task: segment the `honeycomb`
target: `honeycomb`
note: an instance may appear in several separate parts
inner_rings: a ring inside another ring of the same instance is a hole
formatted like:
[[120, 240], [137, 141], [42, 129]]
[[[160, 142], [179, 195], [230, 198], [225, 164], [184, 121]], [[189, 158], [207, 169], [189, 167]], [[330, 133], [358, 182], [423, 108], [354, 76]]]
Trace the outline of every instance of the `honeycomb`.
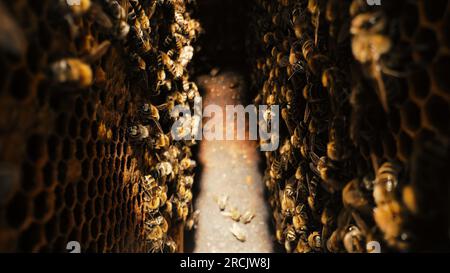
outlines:
[[[189, 184], [195, 166], [190, 148], [195, 143], [173, 142], [169, 133], [171, 122], [168, 112], [170, 104], [175, 98], [189, 96], [182, 102], [189, 106], [193, 95], [197, 95], [195, 84], [190, 82], [188, 64], [192, 56], [192, 44], [200, 31], [199, 23], [190, 17], [190, 9], [181, 0], [162, 3], [151, 1], [82, 0], [79, 4], [70, 5], [74, 1], [56, 0], [30, 1], [32, 0], [0, 1], [2, 24], [0, 43], [0, 252], [65, 252], [69, 241], [79, 241], [82, 252], [171, 252], [183, 250], [183, 231], [192, 209]], [[153, 132], [159, 124], [163, 132], [152, 134], [149, 141], [143, 137], [135, 139], [134, 126]], [[141, 120], [142, 105], [150, 105], [154, 116], [149, 126]]]
[[381, 251], [427, 251], [448, 250], [449, 240], [448, 195], [449, 181], [444, 167], [449, 159], [449, 83], [446, 75], [449, 68], [448, 27], [450, 6], [447, 1], [382, 1], [381, 5], [371, 6], [364, 0], [343, 1], [333, 0], [276, 1], [256, 0], [251, 12], [248, 39], [248, 62], [252, 68], [251, 82], [258, 95], [255, 99], [256, 104], [279, 104], [281, 111], [280, 146], [277, 151], [265, 153], [266, 165], [265, 179], [272, 208], [276, 239], [288, 252], [371, 252], [374, 242], [379, 244]]

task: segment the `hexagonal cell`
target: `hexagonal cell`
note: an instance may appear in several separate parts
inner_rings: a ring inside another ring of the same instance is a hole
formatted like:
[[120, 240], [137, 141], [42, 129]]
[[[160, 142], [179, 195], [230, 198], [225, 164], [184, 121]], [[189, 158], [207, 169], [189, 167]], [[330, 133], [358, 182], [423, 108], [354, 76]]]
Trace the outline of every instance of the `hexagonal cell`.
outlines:
[[76, 188], [77, 196], [76, 198], [78, 203], [83, 204], [88, 200], [88, 183], [86, 179], [84, 179], [79, 181], [76, 184]]
[[432, 62], [438, 50], [439, 45], [437, 39], [436, 34], [430, 29], [422, 27], [418, 29], [414, 36], [413, 41], [414, 39], [413, 47], [414, 53], [413, 55], [417, 62], [422, 63], [428, 63]]
[[32, 163], [27, 161], [24, 161], [21, 166], [22, 172], [22, 188], [27, 192], [33, 192], [40, 188], [40, 184], [38, 180], [36, 178], [36, 169], [35, 164]]
[[426, 18], [429, 22], [436, 22], [442, 19], [444, 16], [446, 12], [448, 3], [448, 0], [431, 0], [433, 1], [425, 0], [421, 0], [420, 2], [424, 12], [424, 14]]
[[80, 119], [84, 116], [85, 112], [85, 105], [84, 100], [80, 97], [78, 97], [75, 101], [74, 107], [74, 111], [77, 117]]
[[76, 203], [76, 192], [75, 187], [73, 184], [69, 184], [65, 187], [64, 192], [64, 199], [65, 207], [72, 210]]
[[62, 154], [62, 158], [66, 160], [69, 160], [74, 154], [75, 147], [74, 143], [70, 138], [66, 137], [63, 141]]
[[89, 224], [90, 226], [91, 234], [90, 234], [93, 239], [97, 239], [100, 232], [100, 223], [98, 217], [94, 217], [90, 222]]
[[82, 204], [78, 203], [77, 203], [73, 211], [74, 213], [74, 218], [75, 224], [77, 227], [81, 227], [85, 220], [84, 217], [84, 207]]
[[396, 143], [394, 137], [391, 133], [387, 132], [384, 134], [383, 135], [383, 145], [384, 157], [388, 159], [394, 159], [396, 156], [397, 151], [396, 150]]
[[443, 22], [443, 24], [441, 28], [442, 33], [442, 37], [444, 42], [447, 47], [450, 47], [450, 16], [446, 16]]
[[89, 136], [90, 131], [90, 123], [88, 119], [85, 118], [81, 120], [80, 125], [80, 126], [79, 130], [81, 138], [84, 138], [82, 139], [87, 140]]
[[421, 122], [421, 116], [419, 107], [411, 101], [407, 101], [401, 108], [400, 111], [402, 123], [402, 128], [406, 131], [410, 133], [412, 136], [419, 128], [420, 130]]
[[78, 121], [76, 117], [74, 116], [72, 116], [69, 120], [68, 128], [68, 132], [70, 137], [75, 138], [78, 136]]
[[9, 226], [15, 229], [19, 230], [24, 224], [26, 220], [30, 210], [30, 206], [28, 202], [28, 199], [26, 195], [20, 192], [18, 192], [11, 200], [6, 207], [6, 219]]
[[79, 139], [77, 139], [76, 142], [75, 157], [80, 161], [84, 159], [85, 155], [84, 147], [84, 143], [83, 140]]
[[28, 138], [27, 143], [27, 153], [28, 157], [30, 160], [35, 162], [41, 159], [45, 154], [46, 147], [45, 144], [45, 139], [42, 135], [38, 134], [33, 134]]
[[397, 141], [397, 146], [398, 158], [403, 161], [407, 161], [411, 155], [413, 142], [410, 136], [404, 132], [403, 131], [397, 136], [396, 143]]
[[63, 160], [59, 162], [57, 168], [57, 178], [60, 185], [65, 185], [67, 182], [67, 174], [68, 170], [66, 161]]
[[34, 214], [34, 219], [40, 221], [47, 221], [54, 213], [54, 204], [55, 200], [54, 195], [47, 192], [48, 191], [43, 191], [34, 198], [33, 210]]
[[390, 130], [394, 133], [398, 133], [399, 132], [401, 128], [401, 124], [400, 111], [396, 109], [391, 109], [391, 110], [388, 114], [388, 125]]
[[410, 38], [412, 37], [419, 24], [419, 16], [418, 9], [416, 5], [412, 3], [409, 3], [404, 5], [401, 16], [401, 28], [402, 32], [405, 37]]
[[442, 133], [446, 135], [450, 135], [450, 124], [449, 120], [450, 114], [450, 106], [448, 102], [444, 99], [436, 95], [432, 95], [427, 101], [425, 107], [425, 114], [426, 120], [428, 125], [437, 130], [437, 132]]
[[43, 238], [43, 231], [41, 225], [37, 224], [38, 223], [33, 223], [23, 232], [19, 238], [19, 240], [18, 245], [20, 250], [26, 252], [31, 252], [35, 251], [35, 248], [38, 244]]
[[428, 72], [424, 69], [422, 68], [418, 68], [408, 77], [408, 81], [410, 93], [411, 96], [418, 101], [422, 101], [423, 100], [427, 97], [430, 92], [431, 87], [431, 83]]
[[449, 56], [443, 55], [445, 56], [439, 56], [437, 60], [432, 65], [432, 67], [433, 77], [440, 90], [441, 90], [448, 96], [450, 96], [450, 78], [448, 72], [449, 70], [450, 72], [450, 56]]
[[54, 165], [52, 161], [48, 161], [44, 166], [42, 169], [42, 173], [44, 185], [47, 187], [50, 187], [54, 185], [56, 181], [56, 174]]
[[63, 210], [62, 210], [58, 216], [59, 218], [59, 228], [62, 234], [69, 234], [72, 230], [74, 226], [74, 220], [73, 213], [70, 209], [66, 208]]
[[81, 243], [83, 243], [83, 245], [87, 245], [90, 241], [90, 226], [89, 224], [85, 222], [82, 227], [81, 232]]
[[59, 227], [58, 222], [56, 217], [53, 217], [46, 223], [44, 229], [45, 233], [46, 241], [50, 244], [54, 241], [56, 237], [59, 233]]

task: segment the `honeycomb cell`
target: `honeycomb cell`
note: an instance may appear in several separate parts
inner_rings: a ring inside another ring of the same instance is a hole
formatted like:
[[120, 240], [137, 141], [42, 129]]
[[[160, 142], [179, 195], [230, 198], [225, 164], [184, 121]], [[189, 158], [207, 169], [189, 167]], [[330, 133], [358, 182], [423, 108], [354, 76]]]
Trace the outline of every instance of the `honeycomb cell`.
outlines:
[[80, 97], [78, 97], [75, 101], [74, 109], [75, 113], [75, 114], [79, 119], [83, 117], [85, 113], [85, 104], [84, 100]]
[[444, 55], [445, 56], [440, 56], [432, 66], [433, 76], [440, 90], [441, 90], [448, 96], [450, 96], [450, 78], [448, 72], [449, 70], [450, 72], [450, 56]]
[[68, 169], [66, 161], [61, 161], [58, 163], [57, 170], [57, 178], [60, 185], [65, 185], [67, 182], [67, 175]]
[[60, 230], [62, 234], [69, 234], [73, 228], [74, 226], [74, 220], [73, 213], [70, 209], [66, 208], [65, 207], [58, 216], [59, 218], [59, 230]]
[[403, 161], [407, 161], [409, 158], [412, 152], [412, 146], [413, 142], [410, 136], [406, 133], [402, 131], [401, 131], [399, 135], [397, 137], [397, 146], [398, 158]]
[[443, 37], [443, 41], [447, 47], [450, 47], [450, 16], [446, 16], [443, 22], [443, 24], [441, 28], [442, 35]]
[[427, 100], [425, 107], [425, 115], [427, 123], [430, 126], [438, 132], [446, 135], [450, 135], [450, 124], [449, 120], [450, 114], [450, 104], [444, 99], [438, 96], [434, 95]]
[[56, 181], [55, 168], [53, 163], [51, 162], [53, 161], [48, 161], [44, 166], [42, 169], [43, 181], [44, 185], [49, 188], [53, 186], [54, 185]]
[[92, 158], [96, 155], [95, 152], [95, 146], [94, 142], [91, 141], [91, 140], [86, 143], [86, 153], [88, 158]]
[[9, 226], [13, 228], [18, 229], [23, 225], [27, 218], [30, 211], [30, 206], [28, 202], [28, 199], [23, 193], [19, 192], [11, 199], [12, 200], [8, 203], [6, 213], [6, 218]]
[[409, 86], [410, 94], [416, 101], [421, 101], [425, 99], [428, 95], [430, 93], [431, 83], [429, 76], [429, 75], [425, 69], [421, 68], [416, 70], [409, 76], [408, 81]]
[[420, 129], [421, 123], [421, 115], [419, 107], [411, 101], [407, 101], [401, 108], [401, 117], [403, 130], [404, 129], [412, 135], [419, 129]]
[[59, 233], [59, 228], [58, 221], [57, 217], [53, 217], [46, 223], [44, 229], [46, 241], [52, 244], [56, 237]]
[[428, 63], [432, 62], [438, 50], [438, 46], [439, 46], [436, 35], [431, 29], [425, 28], [419, 28], [414, 36], [414, 44], [413, 48], [414, 52], [414, 56], [417, 62], [422, 63]]
[[74, 116], [69, 119], [68, 130], [69, 136], [72, 138], [76, 138], [78, 135], [78, 121], [76, 117]]
[[394, 159], [396, 156], [397, 151], [396, 150], [396, 145], [394, 136], [390, 133], [385, 133], [383, 136], [383, 145], [384, 157], [390, 159]]
[[43, 233], [42, 226], [37, 223], [33, 223], [22, 233], [20, 237], [18, 242], [20, 250], [26, 252], [34, 252], [36, 247], [40, 241], [42, 237]]
[[42, 158], [45, 154], [46, 147], [45, 146], [45, 138], [41, 135], [37, 134], [33, 134], [28, 138], [27, 143], [27, 151], [28, 157], [31, 161], [35, 162]]
[[91, 235], [90, 233], [91, 238], [96, 239], [97, 239], [100, 231], [100, 226], [99, 219], [96, 217], [95, 217], [89, 222], [90, 227]]
[[76, 144], [75, 155], [76, 159], [80, 160], [80, 161], [84, 159], [85, 155], [85, 146], [83, 140], [79, 139], [76, 140]]
[[65, 187], [64, 192], [65, 207], [71, 209], [75, 206], [76, 202], [76, 192], [75, 187], [73, 184], [69, 184]]
[[35, 165], [30, 162], [26, 161], [24, 162], [23, 162], [21, 167], [22, 171], [22, 187], [25, 191], [29, 192], [33, 192], [40, 188], [39, 182], [36, 178], [36, 169]]
[[54, 190], [55, 200], [55, 209], [58, 213], [59, 212], [63, 209], [65, 205], [64, 196], [64, 190], [62, 186], [58, 184], [55, 188]]
[[444, 16], [446, 12], [448, 3], [448, 0], [435, 0], [431, 1], [423, 0], [421, 2], [424, 12], [426, 18], [429, 22], [433, 22], [434, 23], [441, 20]]
[[80, 135], [83, 140], [87, 140], [89, 136], [90, 130], [89, 132], [90, 127], [90, 123], [88, 119], [84, 118], [85, 119], [82, 119], [80, 123], [80, 127], [79, 129]]
[[403, 35], [408, 38], [412, 38], [413, 35], [419, 24], [419, 18], [418, 9], [416, 5], [412, 3], [406, 3], [402, 11], [401, 20], [401, 27]]
[[34, 219], [40, 222], [48, 220], [54, 212], [54, 203], [55, 201], [53, 195], [49, 194], [47, 191], [43, 191], [34, 198], [33, 211]]
[[86, 223], [84, 223], [82, 228], [81, 231], [81, 242], [83, 245], [87, 245], [90, 241], [90, 225]]
[[76, 198], [77, 202], [81, 204], [85, 204], [88, 199], [88, 183], [86, 179], [82, 179], [76, 183]]

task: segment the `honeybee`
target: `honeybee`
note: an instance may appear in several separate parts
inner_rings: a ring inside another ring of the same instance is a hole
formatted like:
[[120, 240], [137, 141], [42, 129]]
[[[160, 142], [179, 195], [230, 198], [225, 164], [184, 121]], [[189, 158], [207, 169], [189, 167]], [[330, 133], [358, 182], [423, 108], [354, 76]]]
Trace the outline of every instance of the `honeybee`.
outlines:
[[218, 205], [220, 210], [222, 211], [226, 208], [228, 199], [228, 195], [224, 194], [220, 195], [222, 196], [215, 196], [214, 199], [215, 201]]
[[384, 234], [384, 238], [389, 245], [401, 249], [408, 249], [410, 242], [410, 235], [404, 231], [404, 224], [406, 220], [405, 209], [396, 201], [390, 201], [392, 202], [385, 203], [374, 208], [374, 218], [377, 225]]
[[320, 251], [322, 247], [322, 241], [320, 233], [316, 231], [313, 231], [308, 237], [308, 245], [315, 251]]
[[231, 206], [230, 211], [225, 212], [222, 212], [222, 215], [226, 217], [230, 217], [233, 220], [237, 222], [239, 222], [241, 217], [241, 214], [237, 208]]
[[156, 177], [165, 177], [173, 174], [173, 167], [171, 163], [166, 161], [161, 161], [163, 162], [158, 162], [155, 167], [155, 169], [158, 174]]
[[176, 243], [172, 238], [168, 237], [166, 241], [165, 240], [165, 244], [164, 251], [162, 252], [171, 253], [175, 253], [177, 251], [178, 247]]
[[62, 9], [68, 9], [72, 15], [76, 16], [80, 16], [88, 12], [91, 7], [92, 3], [90, 0], [68, 1], [70, 0], [59, 0], [59, 3]]
[[196, 167], [196, 161], [189, 158], [189, 157], [185, 157], [181, 160], [180, 165], [180, 169], [184, 171], [188, 171], [191, 170]]
[[387, 93], [381, 72], [380, 58], [391, 50], [392, 44], [390, 38], [382, 33], [387, 27], [387, 20], [386, 15], [380, 11], [378, 12], [371, 12], [359, 14], [353, 18], [350, 32], [353, 34], [352, 43], [352, 48], [353, 54], [357, 60], [364, 64], [368, 64], [370, 67], [370, 71], [378, 85], [377, 94], [383, 107], [386, 112], [389, 110]]
[[281, 207], [281, 211], [282, 215], [287, 216], [292, 216], [295, 210], [296, 204], [295, 189], [292, 184], [287, 184], [284, 190], [279, 192], [279, 196]]
[[308, 33], [310, 26], [305, 13], [302, 7], [297, 7], [293, 9], [293, 10], [291, 18], [291, 22], [294, 32], [295, 35], [297, 39], [304, 37], [305, 33]]
[[395, 163], [391, 162], [384, 162], [381, 166], [377, 171], [373, 194], [374, 199], [377, 205], [381, 205], [389, 202], [395, 200], [396, 189], [398, 184], [398, 176], [400, 172], [399, 166]]
[[246, 234], [244, 230], [243, 229], [239, 227], [237, 223], [234, 223], [232, 227], [229, 229], [230, 231], [236, 239], [242, 242], [245, 242], [246, 240]]
[[365, 249], [364, 244], [364, 237], [360, 229], [356, 226], [352, 225], [353, 226], [348, 227], [347, 231], [344, 236], [342, 241], [345, 248], [348, 253], [360, 253], [364, 252]]
[[116, 38], [120, 40], [122, 40], [126, 38], [130, 30], [130, 26], [127, 22], [127, 12], [117, 0], [105, 0], [106, 4], [107, 10], [111, 15], [115, 21], [113, 33]]
[[86, 88], [92, 85], [93, 81], [93, 73], [91, 67], [86, 63], [79, 59], [71, 58], [67, 58], [55, 62], [50, 65], [50, 76], [53, 81], [57, 83], [64, 84], [74, 84], [81, 88]]
[[300, 253], [310, 253], [312, 250], [307, 241], [308, 240], [300, 239], [297, 244], [296, 249], [297, 252]]
[[196, 229], [198, 224], [200, 212], [199, 210], [195, 210], [191, 215], [189, 219], [187, 220], [186, 225], [186, 229], [189, 230]]
[[189, 212], [189, 208], [188, 203], [186, 200], [178, 199], [180, 198], [175, 198], [174, 201], [177, 214], [177, 219], [179, 219], [185, 222], [187, 219]]
[[150, 103], [143, 103], [140, 108], [139, 111], [139, 115], [142, 123], [144, 124], [148, 124], [150, 120], [151, 121], [158, 121], [160, 118], [158, 108]]
[[247, 210], [241, 217], [242, 222], [245, 224], [246, 224], [250, 223], [255, 216], [254, 212], [249, 210]]
[[139, 142], [146, 139], [150, 137], [150, 129], [146, 126], [144, 126], [140, 124], [136, 125], [134, 125], [129, 127], [127, 130], [128, 135], [131, 141], [135, 142]]
[[353, 179], [352, 181], [348, 182], [342, 191], [342, 198], [344, 206], [350, 207], [366, 215], [370, 215], [372, 210], [372, 209], [366, 196], [362, 190], [360, 185], [361, 181], [358, 179]]
[[309, 0], [308, 3], [308, 7], [307, 5], [308, 10], [312, 15], [312, 23], [315, 28], [315, 45], [319, 44], [318, 43], [319, 30], [320, 22], [320, 17], [321, 13], [324, 9], [327, 1], [319, 0]]
[[150, 21], [141, 5], [138, 0], [129, 0], [130, 3], [134, 10], [134, 11], [138, 17], [139, 22], [142, 29], [146, 31], [150, 31]]
[[300, 234], [301, 233], [306, 232], [308, 229], [308, 216], [305, 210], [304, 205], [297, 205], [294, 212], [292, 219], [293, 226], [296, 232]]
[[347, 159], [351, 156], [351, 149], [349, 144], [349, 140], [347, 140], [346, 131], [347, 125], [345, 117], [335, 117], [332, 122], [330, 127], [329, 134], [329, 141], [327, 145], [327, 156], [331, 159], [335, 161], [341, 161]]

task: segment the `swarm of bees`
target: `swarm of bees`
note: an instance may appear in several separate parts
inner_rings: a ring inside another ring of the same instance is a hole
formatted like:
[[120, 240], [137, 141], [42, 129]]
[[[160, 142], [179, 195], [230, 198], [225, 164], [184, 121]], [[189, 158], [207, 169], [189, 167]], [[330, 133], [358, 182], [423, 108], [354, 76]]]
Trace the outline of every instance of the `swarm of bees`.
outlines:
[[[415, 52], [433, 48], [431, 44], [424, 41], [417, 44], [414, 33], [404, 34], [414, 26], [407, 14], [397, 14], [405, 8], [416, 11], [422, 8], [437, 8], [419, 1], [398, 1], [370, 7], [365, 0], [323, 0], [279, 1], [257, 0], [253, 7], [247, 43], [253, 88], [257, 94], [255, 104], [279, 104], [281, 114], [280, 147], [272, 152], [265, 152], [266, 162], [265, 183], [269, 191], [269, 202], [272, 208], [276, 239], [289, 252], [373, 252], [372, 246], [379, 244], [382, 252], [442, 249], [438, 237], [449, 243], [448, 225], [444, 224], [449, 215], [448, 202], [432, 202], [433, 194], [424, 197], [424, 192], [438, 192], [440, 187], [446, 187], [439, 195], [445, 200], [448, 183], [444, 186], [439, 181], [448, 180], [448, 176], [432, 176], [432, 170], [438, 171], [440, 164], [429, 168], [427, 172], [435, 181], [417, 175], [418, 151], [426, 149], [421, 141], [431, 141], [443, 152], [438, 156], [434, 154], [432, 162], [437, 162], [437, 158], [449, 158], [449, 123], [445, 124], [446, 129], [430, 129], [429, 123], [420, 125], [420, 113], [415, 114], [416, 104], [423, 105], [421, 101], [408, 96], [408, 81], [410, 90], [415, 90], [421, 82], [412, 80], [418, 75], [414, 71], [428, 69], [427, 64], [439, 59], [430, 53], [428, 59]], [[431, 97], [438, 96], [445, 107], [449, 108], [449, 99], [438, 88], [434, 88]], [[432, 229], [432, 223], [445, 226], [439, 236], [431, 236], [425, 229]], [[443, 13], [432, 19], [439, 23], [450, 8], [444, 0]], [[424, 205], [431, 211], [419, 210]], [[433, 209], [426, 202], [437, 204]], [[424, 30], [415, 29], [418, 36]], [[426, 82], [424, 88], [433, 89]], [[433, 243], [428, 242], [433, 237]]]

